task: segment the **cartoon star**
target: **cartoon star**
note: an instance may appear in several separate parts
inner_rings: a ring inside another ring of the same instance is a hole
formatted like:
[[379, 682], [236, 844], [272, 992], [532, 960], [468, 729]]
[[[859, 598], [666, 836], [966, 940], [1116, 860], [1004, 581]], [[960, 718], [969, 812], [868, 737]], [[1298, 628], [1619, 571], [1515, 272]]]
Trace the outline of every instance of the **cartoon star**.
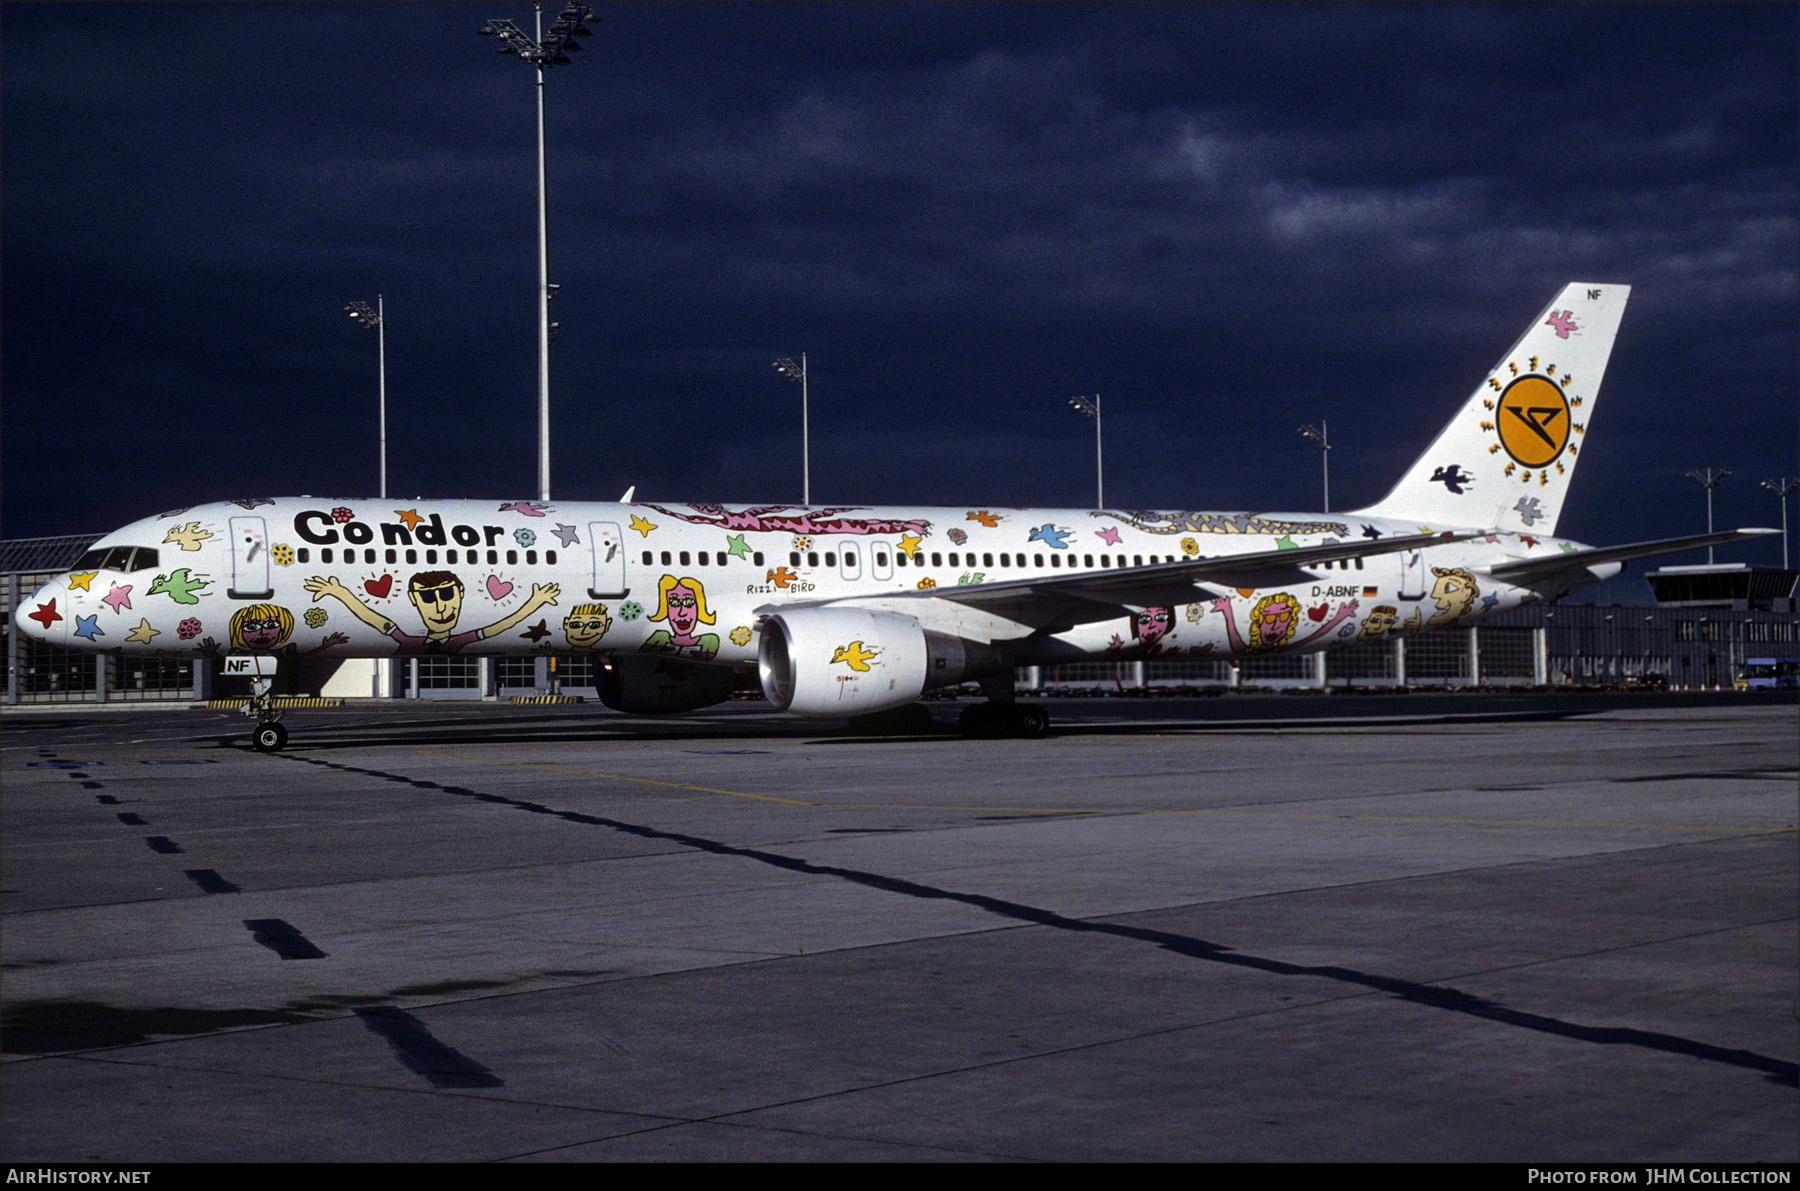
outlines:
[[735, 558], [742, 558], [747, 556], [752, 552], [743, 533], [729, 536], [727, 552]]
[[33, 612], [29, 614], [30, 618], [39, 622], [47, 630], [51, 627], [52, 623], [64, 619], [56, 610], [56, 601], [53, 597], [47, 604], [42, 604]]
[[634, 514], [631, 519], [629, 529], [639, 532], [646, 538], [653, 529], [657, 528], [656, 524]]
[[1109, 527], [1095, 533], [1101, 540], [1109, 545], [1116, 546], [1120, 543], [1120, 535], [1116, 527]]
[[97, 613], [92, 616], [77, 616], [77, 627], [75, 631], [75, 635], [91, 641], [100, 636], [107, 635], [97, 625]]
[[114, 583], [107, 596], [103, 598], [102, 602], [112, 607], [115, 613], [122, 614], [123, 609], [128, 609], [132, 607], [129, 597], [134, 585], [121, 585]]
[[153, 637], [160, 634], [160, 630], [152, 628], [147, 618], [141, 618], [139, 624], [128, 633], [127, 642], [150, 643]]
[[570, 525], [558, 524], [553, 531], [558, 538], [562, 546], [566, 548], [579, 544], [579, 537], [576, 527]]
[[69, 584], [69, 590], [90, 591], [89, 585], [93, 579], [97, 577], [98, 571], [89, 571], [91, 572], [75, 573], [70, 575]]
[[414, 509], [407, 510], [395, 510], [395, 515], [401, 519], [407, 530], [411, 531], [425, 519]]
[[920, 535], [903, 535], [896, 546], [897, 550], [916, 560], [918, 551], [923, 540]]
[[1382, 535], [1382, 531], [1370, 525], [1364, 525], [1362, 528], [1362, 536], [1371, 540], [1379, 539]]
[[547, 620], [543, 619], [520, 634], [522, 638], [534, 643], [550, 635], [550, 631], [547, 627]]
[[1298, 549], [1297, 544], [1288, 536], [1277, 537], [1276, 544], [1277, 550], [1285, 550]]

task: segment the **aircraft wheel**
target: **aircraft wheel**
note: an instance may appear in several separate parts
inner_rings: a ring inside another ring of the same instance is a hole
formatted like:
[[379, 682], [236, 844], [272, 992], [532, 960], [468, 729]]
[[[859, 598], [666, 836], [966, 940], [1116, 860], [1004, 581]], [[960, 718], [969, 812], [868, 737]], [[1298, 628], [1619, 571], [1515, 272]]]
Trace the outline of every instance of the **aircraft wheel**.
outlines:
[[959, 719], [959, 728], [964, 736], [975, 739], [990, 739], [1005, 735], [1007, 728], [1007, 717], [999, 705], [985, 702], [966, 706]]
[[1018, 704], [1009, 709], [1008, 726], [1011, 734], [1023, 738], [1036, 738], [1044, 736], [1048, 730], [1048, 714], [1042, 707], [1034, 704]]
[[266, 753], [273, 753], [284, 747], [288, 737], [287, 729], [278, 722], [269, 721], [258, 724], [253, 734], [252, 741], [255, 750]]

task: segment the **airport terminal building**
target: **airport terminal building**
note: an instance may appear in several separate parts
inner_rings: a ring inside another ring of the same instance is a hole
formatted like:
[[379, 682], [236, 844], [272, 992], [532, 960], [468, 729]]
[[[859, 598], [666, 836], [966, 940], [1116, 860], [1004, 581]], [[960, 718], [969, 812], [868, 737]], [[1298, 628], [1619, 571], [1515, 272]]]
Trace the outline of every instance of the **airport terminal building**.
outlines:
[[[1020, 689], [1124, 690], [1151, 687], [1296, 687], [1665, 686], [1672, 689], [1727, 689], [1742, 677], [1753, 658], [1795, 658], [1800, 571], [1740, 564], [1667, 567], [1646, 574], [1654, 605], [1558, 604], [1517, 609], [1469, 626], [1377, 641], [1327, 653], [1229, 661], [1173, 650], [1144, 658], [1025, 668], [1019, 675]], [[220, 678], [220, 660], [191, 655], [156, 658], [98, 655], [47, 646], [12, 632], [12, 612], [37, 586], [64, 572], [99, 538], [89, 535], [0, 542], [0, 625], [4, 625], [8, 705], [66, 702], [191, 701], [247, 695], [247, 681]], [[557, 695], [595, 697], [591, 658], [448, 656], [404, 659], [302, 659], [277, 678], [277, 693], [328, 698], [513, 699]]]

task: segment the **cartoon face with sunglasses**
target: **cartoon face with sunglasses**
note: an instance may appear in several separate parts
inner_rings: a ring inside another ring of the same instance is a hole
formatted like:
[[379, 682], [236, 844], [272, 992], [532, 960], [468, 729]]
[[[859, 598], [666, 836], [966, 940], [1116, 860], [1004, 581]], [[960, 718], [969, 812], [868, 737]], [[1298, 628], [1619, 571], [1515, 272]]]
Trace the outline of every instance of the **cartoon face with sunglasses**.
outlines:
[[543, 606], [555, 604], [560, 592], [559, 584], [534, 584], [531, 595], [519, 609], [495, 624], [458, 633], [456, 627], [462, 612], [465, 589], [463, 582], [449, 571], [429, 571], [414, 574], [407, 583], [408, 599], [420, 615], [425, 631], [422, 636], [404, 633], [394, 621], [364, 604], [358, 596], [333, 576], [308, 578], [303, 586], [313, 594], [314, 602], [326, 594], [340, 601], [355, 616], [398, 643], [402, 652], [457, 652], [468, 645], [509, 630]]

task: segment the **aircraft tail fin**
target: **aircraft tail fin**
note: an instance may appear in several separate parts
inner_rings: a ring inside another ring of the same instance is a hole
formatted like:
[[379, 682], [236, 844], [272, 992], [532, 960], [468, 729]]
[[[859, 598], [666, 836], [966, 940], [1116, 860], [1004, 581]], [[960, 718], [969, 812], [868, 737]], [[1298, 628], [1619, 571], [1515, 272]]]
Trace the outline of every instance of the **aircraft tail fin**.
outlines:
[[1539, 315], [1427, 449], [1383, 500], [1358, 512], [1430, 524], [1554, 533], [1629, 293], [1630, 286], [1571, 282]]

